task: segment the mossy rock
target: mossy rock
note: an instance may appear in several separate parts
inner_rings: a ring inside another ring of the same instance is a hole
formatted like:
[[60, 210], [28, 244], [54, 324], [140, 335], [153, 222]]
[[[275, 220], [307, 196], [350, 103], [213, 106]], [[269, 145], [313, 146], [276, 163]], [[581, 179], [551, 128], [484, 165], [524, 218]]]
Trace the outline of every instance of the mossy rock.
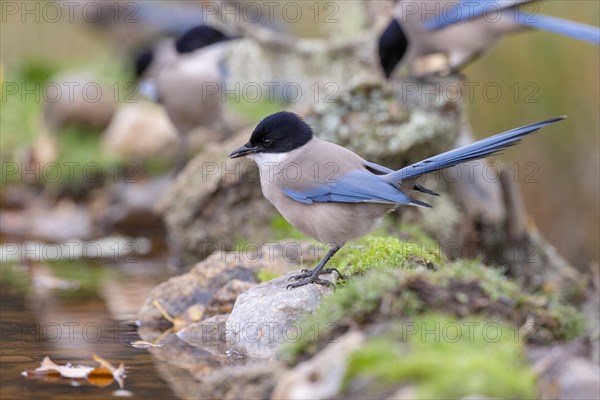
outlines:
[[[418, 265], [424, 266], [430, 269], [437, 269], [442, 262], [443, 257], [440, 245], [415, 226], [405, 224], [396, 229], [402, 231], [401, 237], [395, 237], [389, 236], [388, 227], [383, 227], [360, 239], [352, 242], [345, 246], [328, 262], [327, 266], [336, 268], [346, 277], [361, 275], [371, 270], [387, 270], [391, 264], [398, 268], [412, 269]], [[270, 221], [270, 225], [273, 237], [278, 240], [286, 239], [310, 241], [312, 239], [304, 235], [285, 220], [282, 216], [278, 215]], [[327, 250], [327, 246], [314, 242], [313, 246], [323, 249], [323, 255]], [[307, 264], [307, 268], [312, 266]]]
[[395, 393], [410, 393], [410, 397], [427, 399], [444, 398], [463, 398], [470, 396], [501, 398], [534, 398], [536, 393], [536, 377], [526, 361], [523, 343], [508, 324], [492, 320], [478, 318], [466, 321], [439, 314], [425, 314], [408, 322], [394, 324], [382, 334], [370, 339], [365, 345], [350, 356], [344, 379], [344, 396], [373, 398], [394, 397]]
[[[489, 268], [475, 261], [464, 261], [437, 266], [434, 262], [439, 260], [434, 253], [426, 257], [417, 257], [395, 238], [368, 238], [364, 240], [372, 246], [356, 253], [354, 249], [340, 255], [339, 266], [343, 273], [351, 271], [348, 282], [325, 300], [316, 312], [300, 321], [303, 335], [295, 342], [284, 348], [282, 355], [285, 360], [292, 363], [310, 356], [340, 335], [352, 329], [368, 330], [371, 326], [405, 319], [432, 312], [441, 313], [459, 318], [494, 318], [513, 325], [523, 339], [528, 342], [542, 343], [558, 340], [567, 340], [576, 337], [583, 331], [583, 321], [580, 316], [572, 307], [561, 304], [558, 300], [529, 294], [516, 283], [503, 276], [501, 271]], [[349, 260], [355, 260], [350, 268], [345, 263]]]
[[380, 236], [376, 233], [362, 239], [341, 249], [339, 253], [330, 261], [330, 266], [337, 265], [341, 273], [346, 276], [364, 275], [367, 271], [376, 270], [387, 270], [391, 267], [399, 269], [411, 270], [419, 266], [434, 270], [438, 269], [443, 257], [439, 245], [417, 228], [406, 226], [403, 239], [386, 236]]

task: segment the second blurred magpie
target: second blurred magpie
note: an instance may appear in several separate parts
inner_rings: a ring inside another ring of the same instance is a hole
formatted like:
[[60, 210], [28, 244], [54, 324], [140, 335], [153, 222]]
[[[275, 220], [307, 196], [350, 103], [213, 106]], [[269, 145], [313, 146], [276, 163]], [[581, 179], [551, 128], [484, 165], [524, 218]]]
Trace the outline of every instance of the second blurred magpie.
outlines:
[[180, 136], [180, 148], [176, 170], [182, 169], [186, 161], [188, 148], [188, 137], [191, 131], [199, 127], [213, 127], [221, 131], [221, 137], [228, 136], [229, 132], [223, 117], [223, 106], [222, 87], [224, 71], [222, 64], [226, 49], [225, 42], [235, 39], [208, 25], [201, 25], [191, 29], [177, 39], [163, 39], [152, 50], [141, 53], [136, 60], [135, 67], [138, 78], [144, 78], [140, 83], [140, 92], [161, 103]]
[[[407, 65], [412, 67], [416, 58], [436, 54], [441, 54], [447, 56], [447, 63], [442, 70], [433, 72], [455, 72], [495, 44], [504, 34], [532, 28], [553, 32], [598, 45], [600, 41], [600, 30], [596, 27], [555, 17], [543, 15], [533, 11], [518, 7], [528, 3], [534, 3], [538, 0], [428, 0], [412, 1], [400, 0], [393, 9], [393, 19], [379, 38], [379, 57], [385, 76], [389, 78], [397, 65]], [[420, 75], [413, 69], [413, 75]]]

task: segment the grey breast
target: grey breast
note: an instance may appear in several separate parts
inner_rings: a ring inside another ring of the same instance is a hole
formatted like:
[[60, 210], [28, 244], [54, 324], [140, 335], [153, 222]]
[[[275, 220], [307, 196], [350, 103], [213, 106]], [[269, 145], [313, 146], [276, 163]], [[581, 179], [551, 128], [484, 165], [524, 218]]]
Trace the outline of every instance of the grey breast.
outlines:
[[273, 174], [274, 182], [263, 187], [266, 196], [284, 217], [294, 226], [305, 234], [323, 243], [340, 246], [348, 241], [364, 235], [375, 227], [383, 215], [396, 208], [396, 205], [372, 203], [320, 203], [304, 204], [291, 199], [282, 192], [283, 188], [299, 191], [308, 189], [316, 184], [335, 182], [337, 178], [357, 169], [365, 169], [364, 160], [352, 152], [342, 147], [332, 143], [313, 138], [308, 144], [291, 152], [289, 157], [277, 167]]

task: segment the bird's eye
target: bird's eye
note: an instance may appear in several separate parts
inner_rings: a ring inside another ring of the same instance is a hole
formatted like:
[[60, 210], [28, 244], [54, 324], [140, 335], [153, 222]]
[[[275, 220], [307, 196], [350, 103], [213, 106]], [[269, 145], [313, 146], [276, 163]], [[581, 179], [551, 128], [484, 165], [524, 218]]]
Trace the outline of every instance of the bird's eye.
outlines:
[[270, 147], [272, 145], [273, 141], [270, 139], [264, 139], [263, 142], [264, 147]]

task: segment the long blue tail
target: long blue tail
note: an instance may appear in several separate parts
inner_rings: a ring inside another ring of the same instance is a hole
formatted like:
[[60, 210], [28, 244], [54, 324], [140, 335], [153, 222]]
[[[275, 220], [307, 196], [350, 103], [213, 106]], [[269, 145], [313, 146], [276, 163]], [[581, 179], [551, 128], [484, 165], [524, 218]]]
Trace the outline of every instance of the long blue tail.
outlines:
[[551, 32], [596, 44], [600, 44], [600, 28], [561, 18], [531, 13], [520, 9], [518, 1], [500, 1], [492, 0], [468, 1], [464, 0], [454, 4], [452, 9], [437, 15], [424, 22], [424, 26], [428, 29], [433, 30], [441, 29], [450, 25], [469, 21], [473, 21], [489, 13], [494, 16], [500, 6], [503, 13], [510, 13], [512, 20], [520, 25]]
[[559, 121], [564, 120], [567, 116], [561, 116], [550, 119], [515, 129], [489, 137], [459, 148], [451, 150], [411, 165], [394, 172], [385, 175], [384, 178], [387, 182], [394, 183], [411, 179], [429, 173], [454, 166], [467, 161], [484, 158], [493, 155], [506, 148], [519, 143], [521, 138], [527, 135], [537, 131], [543, 127]]
[[521, 25], [546, 31], [574, 38], [578, 40], [585, 41], [598, 45], [600, 44], [600, 29], [596, 27], [591, 26], [577, 22], [551, 16], [543, 15], [536, 15], [529, 18], [526, 17], [518, 18], [518, 23]]

